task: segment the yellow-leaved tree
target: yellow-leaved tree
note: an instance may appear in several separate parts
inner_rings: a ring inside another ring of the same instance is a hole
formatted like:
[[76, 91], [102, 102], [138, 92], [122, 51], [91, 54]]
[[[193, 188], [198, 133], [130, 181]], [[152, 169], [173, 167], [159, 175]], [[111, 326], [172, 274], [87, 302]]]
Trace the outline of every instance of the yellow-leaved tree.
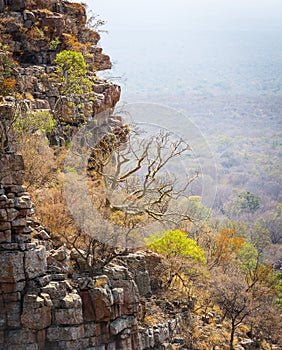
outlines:
[[179, 282], [186, 292], [190, 292], [195, 277], [201, 275], [201, 269], [206, 265], [205, 253], [198, 245], [196, 241], [188, 237], [186, 233], [180, 230], [169, 230], [163, 232], [161, 235], [157, 234], [152, 234], [149, 238], [145, 239], [147, 245], [149, 249], [163, 256], [163, 267], [160, 279], [162, 283], [162, 287], [168, 287]]

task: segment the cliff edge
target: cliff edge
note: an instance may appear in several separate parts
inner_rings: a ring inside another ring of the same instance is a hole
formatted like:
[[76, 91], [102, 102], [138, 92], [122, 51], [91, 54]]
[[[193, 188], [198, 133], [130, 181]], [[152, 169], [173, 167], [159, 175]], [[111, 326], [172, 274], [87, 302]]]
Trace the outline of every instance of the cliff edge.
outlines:
[[[147, 253], [137, 252], [116, 260], [104, 268], [99, 276], [91, 276], [77, 266], [83, 264], [77, 250], [70, 250], [64, 245], [59, 247], [53, 244], [50, 234], [41, 224], [32, 220], [35, 208], [24, 184], [24, 158], [16, 152], [13, 129], [15, 109], [18, 105], [33, 113], [38, 111], [53, 114], [57, 117], [56, 127], [48, 135], [51, 146], [59, 146], [72, 137], [81, 123], [87, 120], [97, 120], [97, 125], [118, 125], [113, 113], [114, 108], [120, 97], [120, 86], [99, 78], [97, 71], [111, 68], [110, 59], [97, 44], [100, 38], [98, 33], [88, 28], [85, 5], [62, 0], [0, 0], [0, 62], [1, 84], [0, 120], [1, 128], [0, 178], [0, 349], [7, 350], [71, 349], [84, 350], [116, 350], [171, 349], [170, 339], [182, 330], [183, 319], [180, 314], [172, 314], [169, 320], [165, 320], [152, 327], [141, 326], [147, 303], [152, 293], [150, 271], [154, 269], [152, 262], [148, 265]], [[79, 52], [87, 65], [87, 75], [91, 86], [85, 106], [85, 95], [79, 97], [77, 93], [66, 97], [62, 80], [56, 80], [57, 68], [55, 62], [57, 54], [64, 51]], [[80, 119], [82, 109], [84, 118]], [[160, 263], [156, 256], [155, 263]]]

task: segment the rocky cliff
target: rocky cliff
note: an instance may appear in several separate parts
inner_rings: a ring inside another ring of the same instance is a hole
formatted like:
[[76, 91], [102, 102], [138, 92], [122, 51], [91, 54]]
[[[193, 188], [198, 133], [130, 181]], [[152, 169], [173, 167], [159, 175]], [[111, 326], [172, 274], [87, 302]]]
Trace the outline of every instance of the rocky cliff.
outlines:
[[[1, 81], [4, 90], [5, 84], [15, 82], [15, 90], [23, 103], [30, 109], [44, 111], [54, 111], [56, 103], [64, 104], [60, 89], [60, 84], [53, 79], [56, 71], [54, 60], [57, 54], [63, 50], [71, 50], [81, 52], [88, 66], [88, 75], [91, 79], [92, 98], [87, 101], [88, 109], [84, 108], [83, 112], [88, 120], [98, 116], [98, 123], [102, 124], [109, 118], [120, 97], [120, 87], [103, 79], [99, 78], [96, 72], [112, 68], [109, 56], [103, 53], [101, 48], [97, 45], [100, 38], [98, 33], [88, 28], [86, 24], [86, 10], [84, 5], [60, 0], [56, 1], [22, 0], [16, 1], [0, 0], [1, 39], [0, 56], [0, 62], [3, 70], [10, 66], [10, 73], [8, 77]], [[64, 115], [64, 129], [68, 131], [68, 135], [72, 135], [76, 126], [70, 120], [69, 116]], [[60, 144], [58, 134], [62, 134], [61, 130], [56, 130], [53, 135], [52, 144]], [[4, 59], [8, 54], [11, 60]]]
[[137, 253], [128, 255], [123, 262], [117, 260], [105, 268], [102, 275], [92, 277], [72, 271], [79, 258], [74, 252], [68, 250], [63, 246], [55, 250], [47, 232], [40, 226], [32, 227], [29, 218], [33, 213], [31, 200], [22, 183], [21, 173], [24, 169], [22, 157], [12, 153], [2, 155], [1, 168], [6, 170], [6, 176], [2, 179], [0, 189], [0, 316], [0, 350], [55, 349], [87, 349], [92, 350], [137, 349], [168, 349], [172, 347], [168, 341], [181, 331], [183, 320], [181, 316], [175, 315], [165, 322], [157, 324], [151, 328], [141, 327], [139, 321], [142, 317], [146, 300], [151, 294], [150, 278], [146, 263], [146, 253]]
[[[88, 73], [92, 80], [92, 93], [91, 108], [87, 109], [87, 119], [98, 119], [97, 124], [104, 125], [115, 119], [112, 115], [114, 108], [120, 97], [120, 87], [97, 77], [97, 71], [111, 68], [110, 60], [97, 45], [100, 34], [86, 27], [86, 13], [84, 5], [61, 0], [0, 0], [1, 42], [0, 55], [3, 68], [7, 62], [13, 62], [13, 67], [9, 75], [2, 80], [2, 97], [0, 109], [1, 136], [0, 170], [0, 349], [7, 350], [67, 349], [112, 350], [172, 349], [171, 340], [181, 331], [183, 320], [181, 312], [172, 314], [170, 318], [151, 327], [147, 327], [142, 323], [147, 304], [152, 293], [150, 271], [154, 270], [154, 266], [147, 266], [147, 255], [143, 251], [131, 254], [106, 266], [100, 275], [92, 277], [75, 269], [79, 262], [77, 251], [68, 249], [63, 245], [59, 248], [54, 246], [50, 237], [42, 225], [31, 220], [34, 210], [29, 194], [23, 184], [24, 164], [22, 156], [17, 154], [14, 145], [12, 125], [14, 116], [15, 100], [19, 98], [30, 111], [53, 111], [60, 96], [59, 87], [48, 79], [56, 70], [54, 62], [57, 53], [63, 50], [77, 50], [82, 53], [88, 65]], [[64, 117], [65, 137], [72, 135], [78, 126], [73, 120]], [[58, 127], [49, 137], [51, 145], [61, 145], [61, 129]], [[15, 90], [13, 95], [3, 88], [15, 81]], [[179, 340], [174, 349], [181, 348]], [[160, 261], [155, 259], [156, 265]]]

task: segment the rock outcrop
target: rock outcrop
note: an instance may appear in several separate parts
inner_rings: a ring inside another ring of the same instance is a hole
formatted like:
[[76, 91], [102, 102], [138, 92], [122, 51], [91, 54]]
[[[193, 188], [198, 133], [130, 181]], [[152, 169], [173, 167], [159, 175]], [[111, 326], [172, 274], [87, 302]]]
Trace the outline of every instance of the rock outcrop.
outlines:
[[54, 58], [57, 52], [63, 49], [78, 49], [88, 51], [89, 62], [96, 70], [111, 69], [111, 64], [109, 56], [102, 53], [102, 49], [97, 46], [100, 37], [98, 33], [86, 27], [87, 21], [86, 9], [84, 5], [63, 0], [0, 0], [0, 12], [6, 26], [4, 34], [7, 38], [7, 41], [13, 40], [13, 54], [22, 63], [38, 65], [39, 64], [52, 64]]
[[21, 175], [24, 169], [22, 157], [12, 153], [2, 155], [0, 163], [1, 169], [5, 169], [6, 176], [1, 179], [0, 194], [0, 342], [0, 349], [21, 350], [54, 349], [109, 350], [122, 349], [126, 350], [169, 349], [169, 340], [182, 330], [182, 319], [180, 315], [149, 329], [138, 326], [141, 298], [151, 294], [150, 279], [147, 269], [144, 253], [132, 254], [125, 258], [123, 264], [113, 263], [104, 269], [104, 275], [93, 277], [76, 274], [73, 279], [70, 272], [71, 254], [64, 246], [54, 250], [48, 233], [41, 227], [31, 228], [29, 218], [33, 213], [33, 206], [28, 193], [22, 183]]
[[[76, 51], [82, 53], [84, 59], [88, 66], [88, 75], [91, 80], [91, 98], [87, 102], [83, 96], [77, 98], [76, 105], [83, 105], [78, 113], [83, 113], [84, 117], [82, 121], [78, 118], [72, 119], [68, 107], [66, 113], [61, 113], [60, 120], [50, 139], [52, 145], [60, 145], [62, 141], [62, 135], [69, 140], [73, 135], [78, 125], [86, 120], [97, 120], [98, 125], [107, 122], [113, 112], [115, 106], [119, 100], [121, 91], [119, 86], [98, 77], [96, 73], [101, 70], [110, 69], [112, 65], [109, 56], [103, 53], [102, 49], [97, 45], [100, 39], [100, 35], [88, 27], [85, 5], [62, 0], [21, 0], [17, 1], [1, 0], [0, 5], [1, 38], [0, 43], [0, 74], [2, 63], [5, 68], [9, 65], [9, 77], [7, 83], [9, 87], [14, 81], [17, 94], [21, 100], [21, 104], [30, 111], [50, 112], [54, 113], [55, 109], [64, 109], [66, 102], [62, 93], [60, 83], [56, 82], [56, 67], [54, 63], [57, 54], [63, 50]], [[11, 59], [3, 58], [8, 52]], [[0, 81], [5, 89], [5, 82]], [[9, 94], [5, 91], [5, 95]]]
[[[57, 350], [118, 350], [171, 349], [170, 340], [181, 331], [183, 319], [180, 315], [172, 315], [171, 319], [149, 328], [140, 323], [144, 314], [144, 305], [152, 293], [152, 282], [147, 267], [146, 254], [142, 252], [128, 255], [107, 265], [99, 276], [90, 277], [84, 272], [74, 270], [77, 254], [64, 246], [54, 247], [49, 234], [40, 224], [35, 225], [31, 219], [34, 209], [29, 194], [23, 185], [24, 165], [22, 156], [16, 153], [12, 124], [14, 116], [15, 98], [5, 94], [0, 105], [1, 146], [0, 153], [0, 350], [38, 350], [42, 349]], [[0, 0], [1, 40], [0, 54], [4, 57], [3, 47], [6, 43], [9, 48], [9, 55], [18, 62], [11, 72], [11, 79], [16, 81], [18, 94], [21, 94], [21, 102], [28, 111], [53, 111], [59, 96], [59, 87], [50, 77], [57, 72], [53, 62], [56, 54], [64, 49], [81, 51], [89, 68], [89, 74], [92, 78], [93, 103], [88, 111], [87, 120], [96, 119], [99, 126], [122, 129], [121, 118], [112, 116], [114, 108], [120, 97], [120, 87], [96, 76], [96, 71], [112, 68], [110, 60], [97, 45], [100, 38], [98, 33], [87, 28], [85, 6], [62, 0]], [[78, 125], [66, 117], [63, 124], [68, 124], [68, 136], [74, 134]], [[60, 129], [49, 136], [51, 145], [60, 145]]]

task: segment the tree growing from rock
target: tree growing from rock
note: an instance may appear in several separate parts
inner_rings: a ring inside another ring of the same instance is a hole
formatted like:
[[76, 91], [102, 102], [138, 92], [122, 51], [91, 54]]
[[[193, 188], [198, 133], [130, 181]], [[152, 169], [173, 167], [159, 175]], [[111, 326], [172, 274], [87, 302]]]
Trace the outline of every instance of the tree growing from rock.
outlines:
[[93, 84], [88, 67], [81, 52], [68, 50], [64, 50], [57, 54], [54, 62], [57, 66], [56, 74], [53, 77], [54, 83], [58, 85], [59, 92], [59, 96], [52, 111], [56, 117], [61, 123], [66, 122], [77, 126], [84, 122], [88, 113], [91, 108], [91, 104], [95, 99], [92, 89]]
[[[107, 243], [108, 250], [116, 251], [116, 247], [122, 248], [124, 252], [133, 247], [144, 246], [144, 238], [152, 232], [161, 231], [165, 228], [178, 228], [180, 224], [188, 220], [192, 220], [189, 208], [179, 205], [180, 200], [189, 196], [188, 188], [190, 183], [197, 178], [197, 174], [188, 177], [183, 170], [182, 178], [177, 176], [171, 171], [175, 162], [181, 161], [181, 157], [189, 152], [190, 148], [184, 140], [178, 138], [167, 132], [159, 132], [156, 136], [142, 130], [134, 131], [119, 127], [116, 131], [105, 134], [99, 138], [93, 129], [84, 133], [80, 141], [70, 149], [70, 155], [67, 165], [69, 178], [85, 176], [85, 169], [80, 166], [82, 159], [85, 155], [85, 148], [89, 149], [90, 156], [87, 162], [87, 189], [96, 213], [87, 218], [89, 211], [81, 194], [85, 192], [85, 189], [77, 190], [82, 183], [80, 180], [70, 180], [74, 185], [69, 186], [70, 194], [68, 203], [79, 212], [77, 219], [83, 228], [88, 221], [86, 228], [89, 232], [90, 238], [82, 239], [90, 244], [86, 251], [91, 251], [93, 246], [96, 250], [100, 239], [101, 244]], [[82, 229], [79, 239], [73, 238], [73, 247], [79, 249], [82, 236], [87, 233]], [[103, 218], [104, 224], [99, 224], [99, 214]], [[111, 226], [105, 231], [105, 226]]]
[[135, 216], [144, 216], [149, 220], [154, 220], [165, 225], [178, 226], [182, 221], [191, 220], [189, 208], [181, 208], [177, 203], [182, 199], [188, 197], [188, 186], [197, 178], [198, 174], [190, 177], [183, 170], [183, 174], [175, 175], [172, 169], [175, 162], [181, 161], [181, 157], [186, 155], [190, 150], [189, 145], [182, 139], [176, 139], [170, 132], [160, 132], [153, 136], [140, 131], [131, 130], [126, 137], [126, 141], [121, 144], [119, 139], [119, 135], [112, 140], [107, 137], [99, 143], [93, 148], [92, 155], [90, 159], [91, 169], [99, 178], [102, 182], [105, 192], [105, 198], [104, 207], [109, 209], [108, 213], [122, 212], [126, 213], [128, 218]]

